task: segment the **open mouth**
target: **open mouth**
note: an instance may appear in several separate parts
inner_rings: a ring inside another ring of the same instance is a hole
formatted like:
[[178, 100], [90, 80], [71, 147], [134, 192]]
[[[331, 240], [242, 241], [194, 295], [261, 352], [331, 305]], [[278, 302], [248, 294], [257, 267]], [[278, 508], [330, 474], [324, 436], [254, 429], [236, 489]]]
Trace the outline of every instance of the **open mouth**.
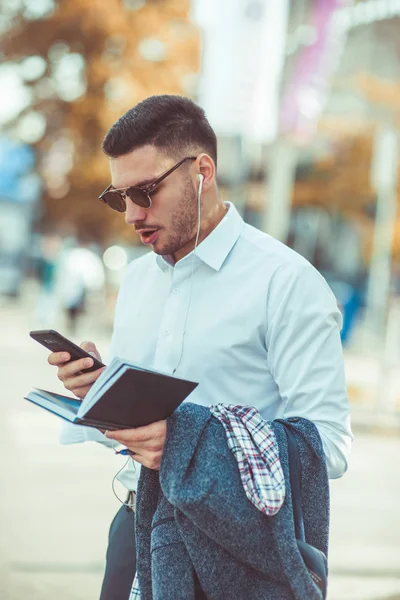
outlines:
[[147, 244], [153, 244], [158, 234], [158, 229], [154, 229], [152, 230], [147, 230], [140, 232], [140, 235], [142, 243]]

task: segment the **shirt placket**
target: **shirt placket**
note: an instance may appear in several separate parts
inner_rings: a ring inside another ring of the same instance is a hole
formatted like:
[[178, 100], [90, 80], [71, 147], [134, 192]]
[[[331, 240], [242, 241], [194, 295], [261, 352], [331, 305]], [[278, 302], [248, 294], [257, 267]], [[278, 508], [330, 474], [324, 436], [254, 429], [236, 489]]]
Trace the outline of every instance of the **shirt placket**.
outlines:
[[184, 261], [181, 263], [177, 263], [172, 270], [172, 276], [170, 289], [166, 300], [160, 325], [154, 364], [155, 369], [172, 374], [179, 361], [183, 345], [183, 339], [186, 315], [190, 292], [190, 278], [191, 268], [190, 261]]

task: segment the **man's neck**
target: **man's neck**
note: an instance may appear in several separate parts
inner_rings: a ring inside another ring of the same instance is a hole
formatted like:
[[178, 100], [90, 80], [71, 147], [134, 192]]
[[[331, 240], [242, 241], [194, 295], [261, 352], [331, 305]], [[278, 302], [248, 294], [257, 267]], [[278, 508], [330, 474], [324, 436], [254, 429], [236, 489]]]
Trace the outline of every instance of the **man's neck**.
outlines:
[[[228, 211], [228, 206], [221, 202], [219, 202], [211, 213], [209, 213], [206, 219], [202, 222], [199, 235], [197, 246], [211, 234], [214, 229], [218, 226]], [[172, 255], [168, 257], [174, 264], [194, 250], [195, 246], [196, 237], [184, 248], [183, 248]]]

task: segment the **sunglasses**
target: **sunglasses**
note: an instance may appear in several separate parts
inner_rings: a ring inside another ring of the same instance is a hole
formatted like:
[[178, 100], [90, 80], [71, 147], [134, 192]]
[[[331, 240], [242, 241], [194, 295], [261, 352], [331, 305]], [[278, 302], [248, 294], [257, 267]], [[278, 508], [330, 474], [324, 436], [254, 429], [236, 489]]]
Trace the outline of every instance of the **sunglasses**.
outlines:
[[152, 205], [151, 195], [155, 193], [156, 189], [162, 181], [174, 171], [179, 168], [182, 164], [188, 160], [196, 160], [197, 157], [192, 156], [184, 158], [163, 174], [149, 185], [145, 187], [138, 187], [132, 186], [124, 188], [114, 189], [111, 184], [106, 188], [98, 198], [112, 209], [122, 213], [126, 211], [126, 199], [127, 197], [138, 206], [145, 209], [149, 209]]

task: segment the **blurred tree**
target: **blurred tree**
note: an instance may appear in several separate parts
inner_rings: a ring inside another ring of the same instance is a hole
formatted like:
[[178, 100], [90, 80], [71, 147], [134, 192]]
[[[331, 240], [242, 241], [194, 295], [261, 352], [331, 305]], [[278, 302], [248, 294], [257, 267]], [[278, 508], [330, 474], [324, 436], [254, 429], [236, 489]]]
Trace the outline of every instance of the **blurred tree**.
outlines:
[[39, 169], [46, 183], [44, 222], [66, 227], [73, 225], [88, 238], [104, 241], [122, 237], [132, 240], [131, 228], [126, 228], [122, 217], [96, 202], [97, 196], [109, 184], [108, 163], [100, 149], [102, 138], [113, 122], [130, 107], [148, 95], [163, 93], [194, 95], [199, 59], [199, 42], [197, 29], [189, 20], [190, 0], [34, 0], [0, 0], [0, 23], [2, 67], [12, 68], [23, 80], [24, 92], [29, 92], [25, 105], [7, 124], [7, 130], [12, 135], [33, 141], [39, 155]]
[[[372, 127], [364, 125], [364, 131], [345, 135], [337, 133], [331, 137], [332, 152], [329, 157], [322, 160], [316, 160], [308, 170], [306, 175], [296, 181], [293, 196], [293, 206], [297, 207], [306, 205], [323, 206], [331, 213], [343, 214], [352, 220], [362, 236], [366, 262], [371, 256], [376, 200], [376, 193], [372, 186], [370, 176], [373, 151], [373, 137], [374, 133]], [[400, 257], [400, 190], [400, 186], [397, 193], [399, 208], [393, 250], [394, 257]]]
[[331, 154], [321, 160], [317, 159], [310, 165], [306, 175], [297, 182], [294, 194], [294, 205], [311, 204], [323, 206], [330, 210], [352, 215], [364, 212], [366, 208], [374, 198], [374, 192], [371, 187], [369, 174], [372, 154], [372, 136], [368, 134], [354, 135], [331, 140]]

